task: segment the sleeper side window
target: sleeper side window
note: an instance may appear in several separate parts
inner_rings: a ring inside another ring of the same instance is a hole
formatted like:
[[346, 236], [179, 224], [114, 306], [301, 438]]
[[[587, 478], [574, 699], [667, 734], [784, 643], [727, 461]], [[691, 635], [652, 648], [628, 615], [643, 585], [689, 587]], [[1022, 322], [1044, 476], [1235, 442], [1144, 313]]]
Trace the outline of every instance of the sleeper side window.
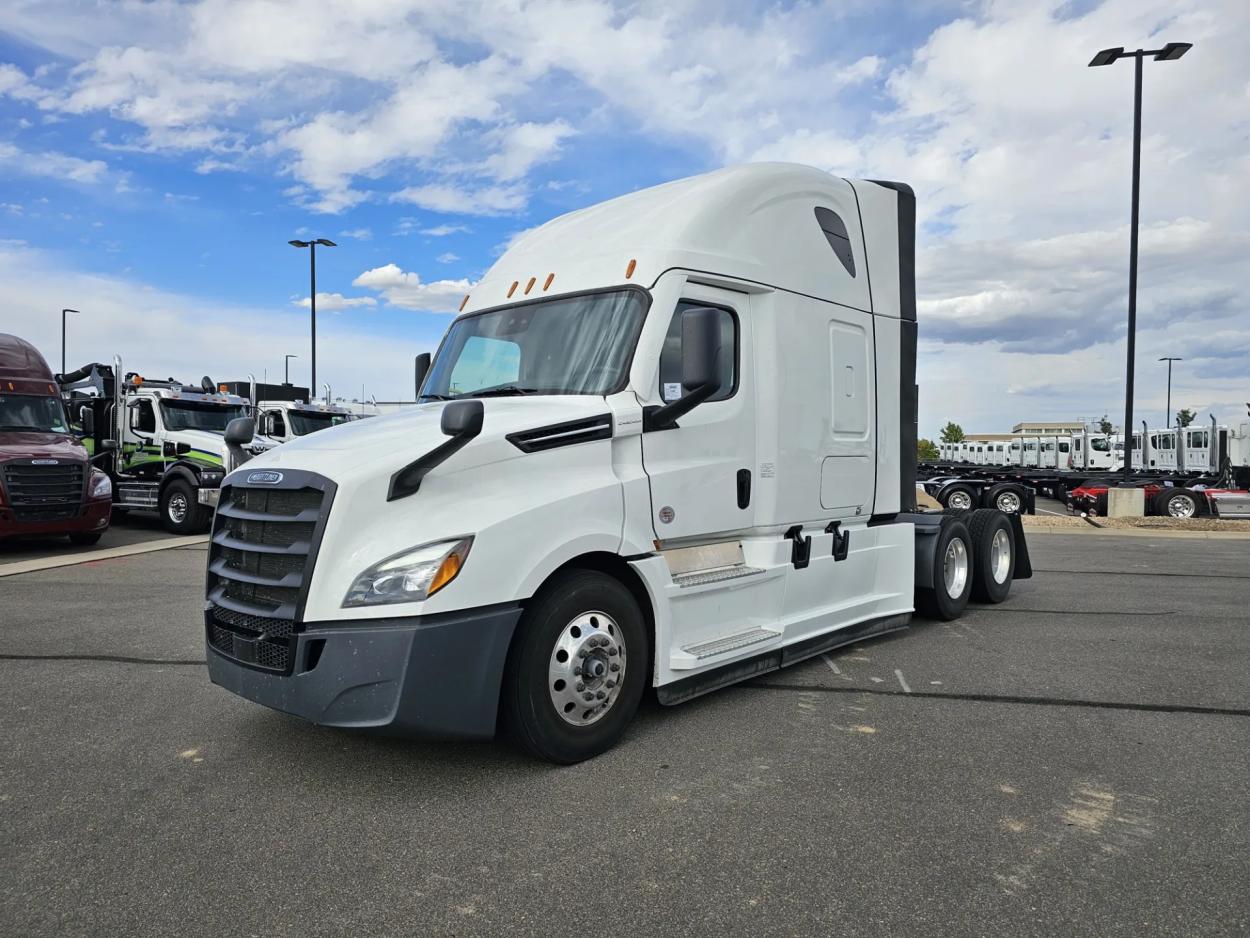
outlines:
[[721, 387], [708, 401], [726, 400], [736, 392], [738, 381], [738, 352], [739, 348], [738, 327], [736, 316], [729, 310], [694, 301], [683, 300], [678, 303], [669, 325], [659, 363], [659, 371], [661, 398], [667, 403], [678, 399], [685, 394], [681, 384], [682, 370], [682, 315], [687, 309], [706, 308], [715, 308], [719, 314], [721, 349], [719, 360]]

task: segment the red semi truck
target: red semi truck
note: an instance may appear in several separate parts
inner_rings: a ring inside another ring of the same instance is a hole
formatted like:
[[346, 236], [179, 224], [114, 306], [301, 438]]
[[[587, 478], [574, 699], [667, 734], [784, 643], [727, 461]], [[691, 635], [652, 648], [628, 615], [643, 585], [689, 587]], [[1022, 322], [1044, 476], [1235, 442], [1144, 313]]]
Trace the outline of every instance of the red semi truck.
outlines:
[[113, 490], [108, 475], [92, 466], [87, 448], [72, 432], [56, 379], [41, 354], [28, 341], [0, 332], [0, 538], [42, 535], [67, 535], [74, 544], [95, 544], [109, 525]]

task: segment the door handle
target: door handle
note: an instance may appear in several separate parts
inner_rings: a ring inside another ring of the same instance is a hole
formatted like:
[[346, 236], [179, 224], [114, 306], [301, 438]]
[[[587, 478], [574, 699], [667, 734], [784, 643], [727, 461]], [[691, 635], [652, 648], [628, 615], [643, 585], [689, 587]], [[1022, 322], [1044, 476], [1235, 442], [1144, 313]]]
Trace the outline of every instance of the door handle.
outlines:
[[750, 470], [746, 469], [740, 469], [737, 473], [737, 504], [739, 509], [745, 509], [749, 506], [751, 497], [751, 482], [752, 476]]

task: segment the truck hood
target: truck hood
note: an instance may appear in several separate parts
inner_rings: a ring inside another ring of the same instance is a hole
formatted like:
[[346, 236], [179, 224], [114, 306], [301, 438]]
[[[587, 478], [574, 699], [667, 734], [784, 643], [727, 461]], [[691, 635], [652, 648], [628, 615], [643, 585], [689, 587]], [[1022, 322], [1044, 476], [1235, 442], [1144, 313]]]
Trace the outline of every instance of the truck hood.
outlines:
[[39, 458], [59, 459], [81, 462], [87, 460], [87, 452], [84, 446], [77, 438], [70, 435], [39, 431], [0, 431], [0, 462], [16, 459]]
[[[439, 425], [445, 402], [429, 402], [392, 414], [329, 428], [282, 444], [248, 462], [245, 468], [280, 467], [296, 468], [317, 472], [338, 483], [364, 477], [389, 476], [447, 440]], [[507, 434], [536, 429], [568, 421], [607, 415], [609, 410], [603, 396], [535, 395], [531, 396], [483, 399], [484, 415], [482, 432], [446, 463], [445, 472], [469, 469], [525, 455], [521, 450], [506, 440]]]

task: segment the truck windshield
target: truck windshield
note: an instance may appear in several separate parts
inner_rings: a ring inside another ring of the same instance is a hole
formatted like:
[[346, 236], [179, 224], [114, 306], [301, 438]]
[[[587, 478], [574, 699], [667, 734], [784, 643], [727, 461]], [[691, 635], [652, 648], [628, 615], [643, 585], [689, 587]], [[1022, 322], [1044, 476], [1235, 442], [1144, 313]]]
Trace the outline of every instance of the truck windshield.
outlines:
[[602, 395], [614, 392], [624, 385], [627, 367], [645, 315], [644, 295], [635, 290], [623, 290], [516, 305], [461, 318], [452, 324], [440, 348], [423, 388], [422, 399], [528, 394]]
[[297, 436], [306, 435], [330, 427], [346, 423], [349, 419], [348, 415], [317, 412], [306, 412], [291, 410], [287, 414], [292, 433]]
[[228, 423], [235, 418], [247, 416], [247, 408], [239, 405], [227, 405], [178, 400], [161, 400], [160, 405], [165, 428], [169, 430], [202, 430], [223, 433]]
[[17, 394], [0, 395], [0, 431], [12, 431], [27, 430], [62, 433], [69, 432], [60, 398], [49, 396]]

